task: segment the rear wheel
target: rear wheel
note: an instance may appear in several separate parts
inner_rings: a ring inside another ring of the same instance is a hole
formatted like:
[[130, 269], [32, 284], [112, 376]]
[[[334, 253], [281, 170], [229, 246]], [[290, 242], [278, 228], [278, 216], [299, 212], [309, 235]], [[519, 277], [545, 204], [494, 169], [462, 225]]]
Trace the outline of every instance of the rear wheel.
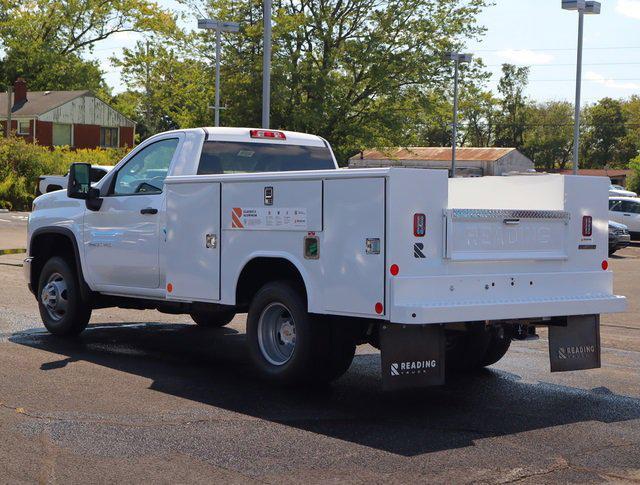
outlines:
[[38, 304], [41, 317], [44, 324], [48, 331], [57, 336], [64, 336], [77, 335], [85, 329], [91, 316], [91, 307], [82, 297], [75, 272], [66, 259], [59, 257], [53, 257], [46, 262], [40, 274], [38, 289]]
[[484, 367], [489, 366], [499, 361], [507, 352], [510, 347], [512, 339], [512, 327], [505, 325], [491, 327], [488, 331], [490, 334], [490, 340], [481, 365]]
[[295, 384], [307, 381], [330, 381], [342, 375], [349, 368], [355, 352], [355, 340], [350, 338], [347, 332], [342, 332], [337, 323], [322, 320], [312, 316], [307, 312], [306, 303], [301, 291], [292, 283], [285, 281], [270, 282], [260, 289], [251, 302], [247, 320], [247, 335], [251, 357], [260, 373], [266, 378], [285, 384]]
[[512, 334], [509, 326], [498, 325], [487, 328], [481, 323], [473, 323], [465, 332], [451, 332], [447, 334], [446, 360], [446, 368], [455, 371], [473, 371], [497, 363], [506, 353], [510, 346]]
[[232, 321], [236, 314], [233, 310], [224, 310], [220, 311], [206, 311], [192, 312], [190, 315], [193, 321], [199, 326], [209, 328], [217, 328], [225, 326]]

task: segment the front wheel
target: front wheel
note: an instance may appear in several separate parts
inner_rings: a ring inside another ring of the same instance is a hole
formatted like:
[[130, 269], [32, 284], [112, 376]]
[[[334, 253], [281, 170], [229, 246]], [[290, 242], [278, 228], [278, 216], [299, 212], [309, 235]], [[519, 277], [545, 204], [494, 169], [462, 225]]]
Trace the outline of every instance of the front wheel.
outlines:
[[46, 262], [40, 274], [38, 289], [38, 306], [43, 323], [49, 332], [57, 336], [66, 336], [77, 335], [85, 329], [91, 317], [91, 307], [82, 297], [78, 281], [75, 272], [66, 259], [59, 257], [53, 257]]

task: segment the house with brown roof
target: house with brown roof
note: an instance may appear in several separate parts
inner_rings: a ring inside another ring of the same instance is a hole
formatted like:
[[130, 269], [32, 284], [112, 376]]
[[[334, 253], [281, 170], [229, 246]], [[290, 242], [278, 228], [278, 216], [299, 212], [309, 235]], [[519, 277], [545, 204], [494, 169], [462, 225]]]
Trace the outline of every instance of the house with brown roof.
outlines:
[[[578, 175], [591, 176], [608, 177], [611, 181], [612, 184], [620, 185], [624, 187], [626, 186], [627, 179], [633, 171], [629, 169], [611, 169], [606, 168], [602, 169], [578, 169]], [[572, 175], [573, 173], [572, 169], [559, 171], [564, 175]]]
[[134, 145], [135, 123], [87, 90], [69, 91], [36, 91], [28, 92], [25, 80], [19, 77], [15, 83], [11, 99], [6, 95], [0, 94], [0, 121], [3, 131], [6, 129], [10, 108], [11, 131], [29, 142], [49, 147], [60, 146], [69, 146], [73, 148], [114, 148]]
[[[395, 148], [373, 149], [364, 150], [349, 159], [349, 168], [396, 167], [442, 169], [450, 170], [451, 165], [452, 151], [451, 147], [393, 147]], [[472, 177], [477, 176], [502, 175], [515, 172], [520, 173], [530, 172], [534, 170], [534, 162], [515, 148], [490, 148], [463, 147], [456, 149], [456, 175]]]

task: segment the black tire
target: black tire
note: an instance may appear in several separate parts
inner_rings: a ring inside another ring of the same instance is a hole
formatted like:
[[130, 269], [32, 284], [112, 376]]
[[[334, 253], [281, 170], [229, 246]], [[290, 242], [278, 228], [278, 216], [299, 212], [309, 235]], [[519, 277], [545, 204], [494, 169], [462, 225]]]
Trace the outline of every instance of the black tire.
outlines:
[[[355, 353], [355, 341], [346, 322], [333, 321], [312, 316], [307, 312], [306, 303], [302, 293], [292, 282], [278, 281], [265, 284], [257, 293], [250, 304], [247, 321], [247, 337], [251, 357], [261, 375], [272, 381], [287, 385], [315, 382], [328, 382], [341, 376], [349, 367]], [[284, 357], [277, 363], [277, 356], [269, 355], [266, 333], [271, 336], [271, 332], [265, 332], [266, 322], [261, 323], [261, 318], [267, 319], [267, 313], [274, 308], [287, 312], [293, 322], [295, 341], [292, 352], [289, 357]]]
[[45, 264], [40, 274], [37, 295], [40, 314], [43, 322], [48, 331], [57, 336], [71, 336], [79, 334], [86, 328], [91, 316], [91, 306], [83, 300], [74, 266], [62, 257], [52, 257]]
[[489, 366], [499, 361], [507, 352], [509, 350], [512, 339], [512, 326], [495, 326], [490, 328], [489, 331], [491, 337], [481, 365], [484, 367]]
[[232, 321], [236, 314], [234, 310], [222, 310], [224, 311], [198, 312], [192, 312], [190, 315], [192, 319], [198, 326], [206, 328], [219, 328], [226, 325]]
[[467, 372], [482, 368], [485, 355], [489, 347], [490, 339], [489, 333], [485, 331], [483, 323], [473, 323], [468, 325], [467, 331], [452, 331], [446, 333], [446, 369], [450, 371]]
[[317, 342], [315, 348], [316, 351], [314, 375], [316, 380], [323, 382], [330, 382], [342, 376], [349, 368], [352, 363], [356, 349], [356, 336], [352, 327], [349, 322], [338, 319], [330, 320], [318, 320], [315, 323], [317, 327]]

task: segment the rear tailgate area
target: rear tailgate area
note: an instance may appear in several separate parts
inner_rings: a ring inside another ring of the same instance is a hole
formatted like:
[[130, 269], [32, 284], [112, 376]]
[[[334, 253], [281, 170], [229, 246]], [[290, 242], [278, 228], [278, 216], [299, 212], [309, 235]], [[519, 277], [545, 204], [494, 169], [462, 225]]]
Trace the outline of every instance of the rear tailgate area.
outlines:
[[[488, 320], [533, 318], [624, 311], [625, 298], [613, 295], [613, 274], [606, 270], [608, 236], [607, 209], [609, 181], [603, 178], [550, 175], [474, 178], [442, 180], [436, 176], [393, 172], [389, 184], [389, 264], [398, 264], [402, 270], [396, 277], [388, 275], [391, 322], [419, 324]], [[411, 222], [415, 213], [426, 213], [427, 228], [425, 236], [417, 237]], [[430, 188], [420, 190], [420, 182]]]

